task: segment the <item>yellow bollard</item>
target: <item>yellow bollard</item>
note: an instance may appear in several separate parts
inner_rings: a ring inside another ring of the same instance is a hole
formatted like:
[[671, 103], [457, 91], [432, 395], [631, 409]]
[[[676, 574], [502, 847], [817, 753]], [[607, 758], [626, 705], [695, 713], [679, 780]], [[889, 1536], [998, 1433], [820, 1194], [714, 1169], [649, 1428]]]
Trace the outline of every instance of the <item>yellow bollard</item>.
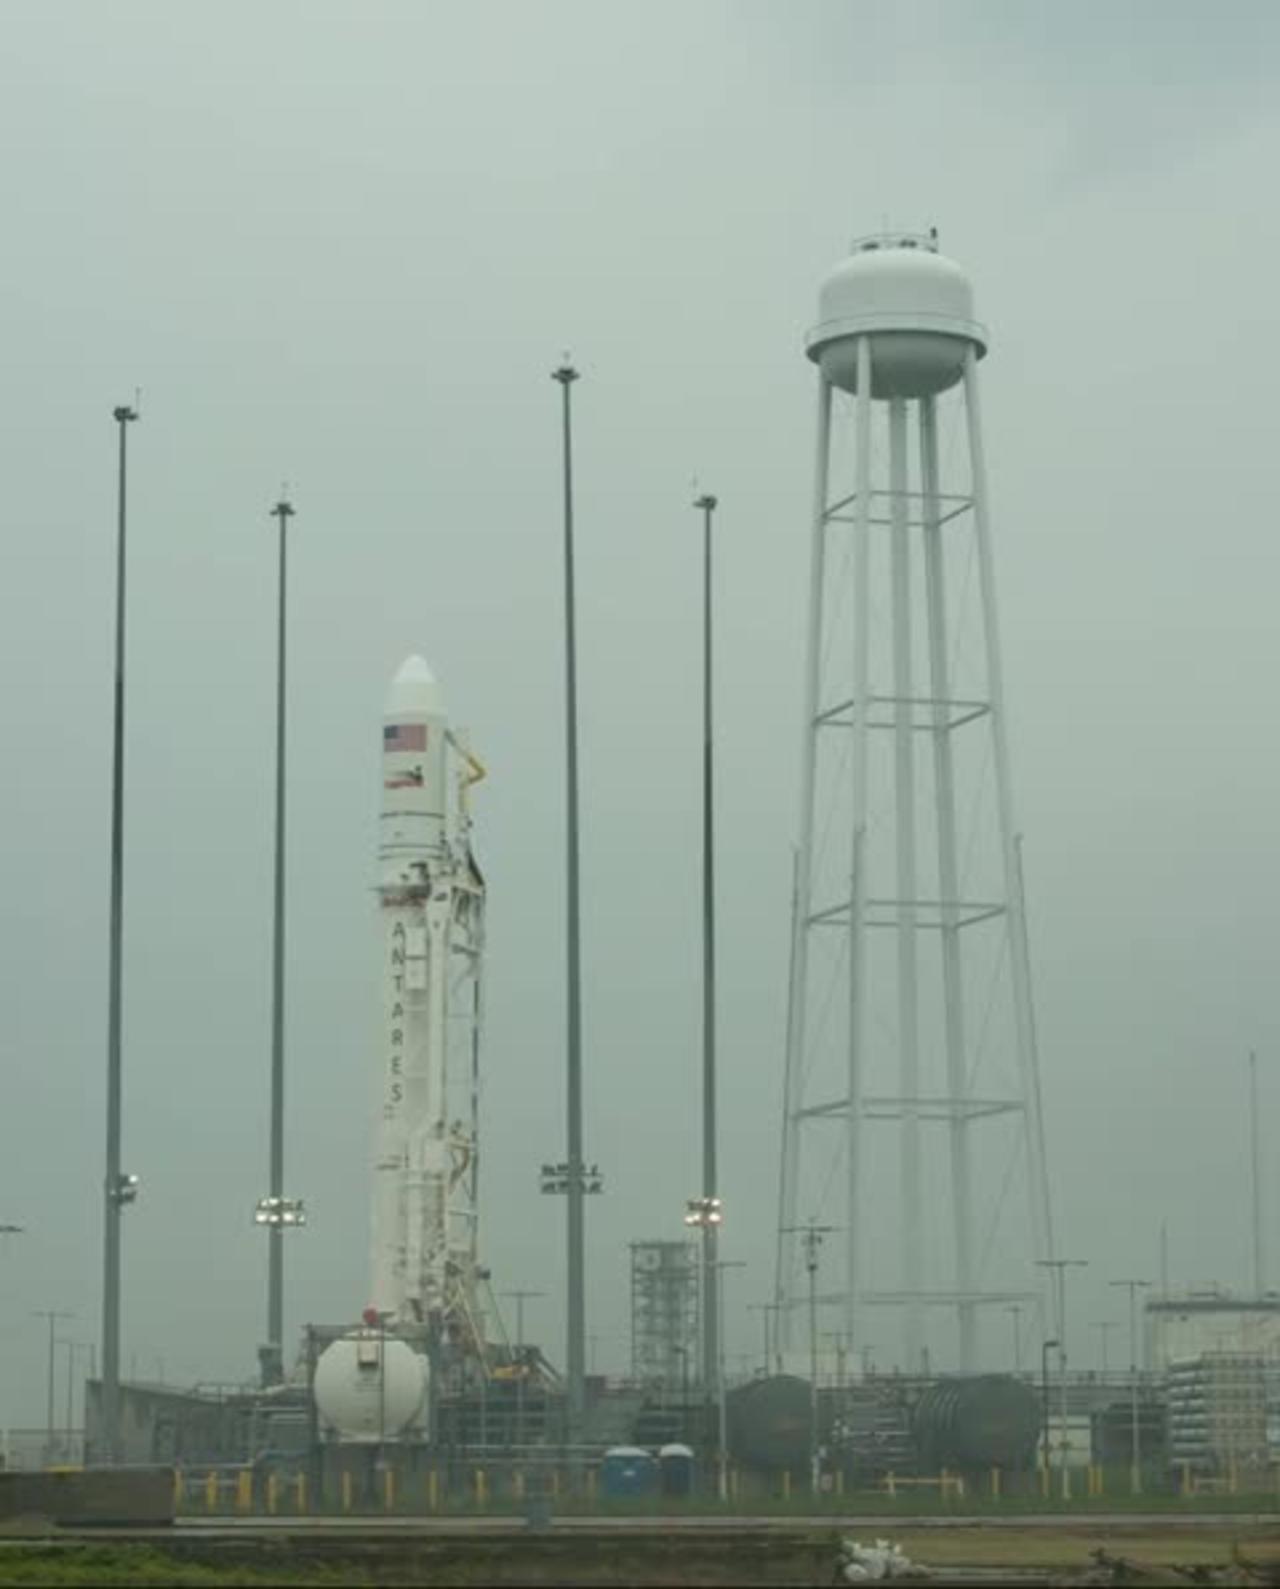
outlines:
[[477, 1468], [474, 1473], [475, 1497], [477, 1506], [483, 1507], [486, 1503], [487, 1497], [487, 1480], [485, 1471], [481, 1468]]
[[427, 1499], [429, 1511], [435, 1512], [439, 1505], [439, 1475], [437, 1470], [433, 1468], [429, 1471], [427, 1479]]
[[207, 1475], [205, 1483], [205, 1499], [206, 1509], [211, 1512], [216, 1509], [218, 1500], [218, 1476], [212, 1469]]
[[243, 1513], [251, 1512], [253, 1503], [252, 1490], [252, 1471], [246, 1468], [241, 1470], [237, 1475], [236, 1484], [236, 1504], [237, 1510]]
[[341, 1504], [344, 1512], [350, 1512], [352, 1504], [353, 1481], [351, 1472], [345, 1469], [341, 1475]]
[[789, 1500], [791, 1496], [792, 1482], [790, 1470], [784, 1470], [782, 1477], [782, 1492], [784, 1500]]
[[523, 1470], [517, 1469], [513, 1476], [514, 1495], [516, 1500], [523, 1501], [525, 1496], [525, 1476]]
[[182, 1511], [185, 1498], [185, 1487], [184, 1476], [180, 1468], [175, 1467], [173, 1474], [173, 1502], [175, 1514]]
[[999, 1500], [1001, 1493], [1001, 1475], [998, 1467], [991, 1468], [991, 1495], [994, 1500]]
[[394, 1509], [395, 1499], [395, 1470], [389, 1466], [384, 1469], [383, 1477], [384, 1501], [384, 1509], [389, 1512]]
[[295, 1478], [295, 1504], [298, 1514], [305, 1514], [307, 1510], [307, 1478], [305, 1473], [299, 1472]]
[[273, 1515], [277, 1512], [278, 1500], [278, 1488], [279, 1482], [278, 1477], [274, 1472], [267, 1476], [266, 1487], [266, 1497], [268, 1513]]

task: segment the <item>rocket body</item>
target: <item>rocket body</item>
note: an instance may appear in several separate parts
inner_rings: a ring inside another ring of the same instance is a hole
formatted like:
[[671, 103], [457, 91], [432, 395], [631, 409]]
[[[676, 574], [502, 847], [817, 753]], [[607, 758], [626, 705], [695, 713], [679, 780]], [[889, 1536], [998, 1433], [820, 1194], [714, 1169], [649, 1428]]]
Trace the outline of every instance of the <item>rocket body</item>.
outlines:
[[381, 755], [382, 779], [378, 882], [382, 969], [381, 1053], [378, 1076], [372, 1244], [372, 1305], [391, 1322], [418, 1326], [436, 1315], [447, 1325], [464, 1326], [475, 1317], [477, 1092], [476, 1083], [483, 935], [484, 886], [471, 855], [466, 800], [469, 769], [476, 765], [451, 734], [439, 685], [422, 658], [410, 657], [393, 680], [383, 720]]

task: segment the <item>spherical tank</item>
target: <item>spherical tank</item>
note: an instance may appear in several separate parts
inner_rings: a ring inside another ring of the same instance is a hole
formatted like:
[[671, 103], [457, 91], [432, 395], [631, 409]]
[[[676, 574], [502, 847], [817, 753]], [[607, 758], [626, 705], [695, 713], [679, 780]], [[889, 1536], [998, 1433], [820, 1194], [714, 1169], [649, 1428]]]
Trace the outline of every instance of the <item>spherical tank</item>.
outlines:
[[419, 1415], [426, 1395], [428, 1369], [425, 1360], [395, 1335], [383, 1336], [376, 1328], [355, 1330], [328, 1345], [316, 1363], [313, 1391], [320, 1417], [345, 1441], [373, 1443], [396, 1438]]
[[893, 233], [856, 241], [851, 255], [829, 272], [819, 294], [819, 321], [806, 338], [806, 352], [833, 385], [850, 393], [857, 391], [858, 339], [870, 337], [873, 398], [917, 398], [938, 394], [960, 381], [970, 345], [981, 358], [986, 352], [987, 332], [973, 317], [973, 295], [968, 276], [960, 266], [938, 252], [934, 237]]

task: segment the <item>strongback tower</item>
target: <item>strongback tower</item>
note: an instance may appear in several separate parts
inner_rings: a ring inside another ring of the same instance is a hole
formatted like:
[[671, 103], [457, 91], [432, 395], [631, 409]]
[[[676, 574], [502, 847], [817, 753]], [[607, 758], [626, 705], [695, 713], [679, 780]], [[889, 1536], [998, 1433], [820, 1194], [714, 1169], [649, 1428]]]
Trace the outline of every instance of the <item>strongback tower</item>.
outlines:
[[[914, 1374], [930, 1366], [979, 1367], [978, 1309], [1036, 1295], [1035, 1261], [1053, 1256], [1018, 834], [1012, 802], [977, 375], [987, 344], [965, 272], [937, 251], [936, 237], [895, 234], [860, 240], [822, 284], [819, 323], [806, 339], [819, 379], [798, 851], [794, 894], [776, 1288], [783, 1339], [795, 1334], [805, 1291], [796, 1234], [804, 1220], [822, 1219], [838, 1227], [826, 1249], [833, 1273], [817, 1276], [821, 1303], [839, 1305], [845, 1338], [856, 1347], [872, 1336], [878, 1352]], [[900, 1324], [895, 1341], [866, 1322], [871, 1306], [890, 1307]]]

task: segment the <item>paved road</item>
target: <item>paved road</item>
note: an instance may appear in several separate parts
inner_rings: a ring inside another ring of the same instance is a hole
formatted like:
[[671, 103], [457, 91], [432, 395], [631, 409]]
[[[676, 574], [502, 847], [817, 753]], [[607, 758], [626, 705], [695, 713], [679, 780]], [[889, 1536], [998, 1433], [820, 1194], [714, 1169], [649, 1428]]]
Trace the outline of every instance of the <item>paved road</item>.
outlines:
[[[683, 1531], [782, 1532], [828, 1528], [849, 1531], [944, 1529], [1047, 1529], [1063, 1531], [1132, 1531], [1152, 1528], [1189, 1531], [1227, 1527], [1280, 1527], [1280, 1512], [1188, 1513], [1130, 1513], [1105, 1511], [1090, 1513], [981, 1516], [977, 1515], [910, 1516], [903, 1513], [774, 1517], [708, 1515], [694, 1516], [556, 1515], [549, 1524], [554, 1531], [678, 1532]], [[381, 1516], [243, 1517], [180, 1517], [170, 1532], [192, 1532], [260, 1530], [352, 1531], [436, 1534], [457, 1534], [522, 1531], [527, 1527], [522, 1516], [385, 1517]]]

